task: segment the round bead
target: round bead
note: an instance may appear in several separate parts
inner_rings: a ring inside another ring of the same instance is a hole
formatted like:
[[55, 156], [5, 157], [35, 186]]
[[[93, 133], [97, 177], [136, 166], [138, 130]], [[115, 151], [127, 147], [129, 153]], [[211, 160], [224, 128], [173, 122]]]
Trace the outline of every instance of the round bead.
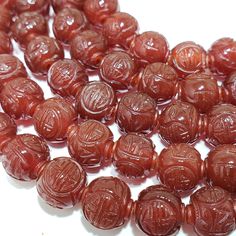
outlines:
[[126, 183], [121, 180], [117, 178], [111, 177], [102, 177], [94, 180], [90, 183], [86, 190], [82, 200], [83, 212], [86, 219], [94, 226], [101, 229], [107, 230], [116, 228], [125, 224], [125, 223], [129, 217], [132, 203], [130, 190]]
[[0, 7], [0, 31], [9, 32], [12, 21], [12, 16], [11, 11], [10, 11], [7, 9], [1, 6]]
[[104, 21], [104, 20], [117, 11], [118, 5], [118, 1], [116, 0], [102, 0], [104, 1], [96, 0], [86, 0], [84, 4], [84, 11], [86, 16], [91, 23], [95, 25], [101, 25]]
[[142, 136], [134, 134], [128, 134], [124, 136], [121, 136], [117, 142], [116, 141], [115, 146], [113, 149], [113, 164], [116, 168], [119, 173], [129, 178], [143, 178], [149, 175], [151, 170], [154, 168], [156, 155], [155, 156], [154, 146], [151, 140]]
[[39, 85], [35, 82], [32, 80], [25, 78], [17, 78], [8, 82], [7, 82], [1, 91], [0, 96], [0, 100], [2, 108], [5, 112], [13, 118], [16, 119], [26, 118], [33, 115], [36, 108], [40, 103], [44, 101], [44, 95], [43, 91]]
[[208, 114], [208, 125], [206, 131], [206, 139], [208, 143], [215, 146], [221, 144], [231, 144], [236, 143], [236, 137], [235, 133], [236, 127], [236, 106], [229, 104], [220, 104], [213, 107]]
[[88, 77], [84, 70], [84, 69], [79, 63], [74, 60], [68, 59], [65, 59], [61, 60], [56, 61], [58, 62], [53, 63], [49, 70], [47, 80], [50, 87], [53, 92], [54, 93], [58, 94], [63, 97], [75, 96], [80, 88], [88, 82]]
[[112, 161], [108, 159], [110, 154], [113, 142], [113, 135], [109, 128], [105, 125], [95, 120], [89, 120], [84, 122], [77, 126], [70, 127], [67, 133], [67, 139], [68, 149], [71, 156], [76, 159], [77, 162], [86, 169], [89, 170], [98, 169], [104, 166], [106, 163]]
[[40, 174], [37, 181], [37, 188], [38, 192], [42, 199], [43, 199], [50, 205], [57, 208], [68, 208], [72, 207], [77, 204], [80, 200], [81, 196], [86, 184], [86, 173], [78, 163], [72, 159], [67, 157], [59, 157], [61, 158], [56, 158], [48, 163], [44, 168]]
[[193, 147], [187, 144], [182, 143], [180, 144], [172, 144], [167, 148], [163, 149], [159, 157], [158, 162], [159, 176], [162, 183], [170, 188], [175, 191], [189, 191], [195, 187], [203, 177], [203, 161], [201, 160], [201, 156], [199, 152]]
[[68, 44], [77, 34], [84, 30], [87, 26], [87, 21], [83, 12], [73, 8], [65, 8], [58, 12], [54, 19], [53, 26], [53, 31], [56, 38], [64, 43]]
[[225, 102], [228, 102], [234, 105], [236, 105], [236, 72], [234, 72], [227, 77], [226, 78], [223, 83], [225, 90], [226, 88], [226, 93], [228, 96], [228, 98], [225, 98]]
[[64, 53], [63, 48], [59, 42], [56, 39], [45, 36], [39, 36], [31, 40], [26, 49], [25, 56], [25, 61], [30, 70], [34, 73], [41, 74], [46, 74], [48, 71], [51, 65], [56, 61], [64, 58]]
[[95, 81], [89, 83], [85, 85], [76, 98], [76, 103], [79, 114], [83, 119], [92, 119], [106, 121], [113, 119], [116, 103], [117, 103], [117, 99], [114, 91], [111, 86], [103, 82]]
[[47, 35], [48, 33], [48, 26], [45, 18], [40, 14], [36, 12], [25, 12], [21, 14], [20, 14], [14, 23], [11, 28], [14, 39], [23, 47], [26, 47], [30, 41], [34, 39], [36, 37], [42, 35]]
[[173, 66], [176, 70], [178, 73], [180, 77], [184, 77], [190, 74], [197, 73], [203, 71], [206, 67], [206, 53], [204, 49], [199, 45], [193, 42], [189, 41], [188, 42], [184, 42], [179, 44], [171, 51], [168, 61], [169, 65]]
[[36, 179], [38, 174], [38, 171], [42, 165], [50, 159], [50, 152], [46, 142], [42, 139], [34, 135], [28, 134], [21, 134], [23, 135], [18, 135], [8, 142], [3, 149], [3, 161], [2, 159], [3, 166], [8, 174], [13, 177], [20, 180], [28, 181]]
[[33, 116], [34, 126], [37, 132], [44, 138], [50, 141], [60, 141], [65, 139], [66, 137], [66, 133], [69, 126], [74, 123], [77, 118], [77, 115], [75, 109], [72, 104], [61, 98], [55, 98], [57, 97], [48, 99], [44, 102], [37, 106], [37, 107]]
[[152, 236], [175, 235], [180, 228], [182, 221], [181, 212], [182, 206], [181, 199], [172, 191], [166, 187], [159, 185], [155, 185], [147, 188], [140, 193], [138, 199], [136, 203], [136, 207], [134, 215], [135, 216], [135, 220], [140, 229], [148, 235]]
[[199, 135], [198, 131], [199, 121], [200, 116], [196, 108], [191, 104], [184, 102], [180, 101], [176, 101], [165, 108], [162, 113], [160, 117], [160, 137], [168, 143], [192, 143], [197, 139]]
[[0, 31], [0, 43], [1, 41], [0, 48], [0, 54], [6, 54], [10, 53], [8, 54], [12, 53], [13, 49], [13, 47], [11, 41], [11, 40], [8, 34], [7, 35], [4, 31]]
[[81, 10], [83, 10], [83, 7], [85, 0], [51, 0], [51, 3], [53, 8], [55, 12], [57, 12], [63, 9], [68, 8], [75, 8]]
[[135, 18], [127, 13], [121, 12], [117, 12], [119, 13], [115, 13], [106, 19], [103, 25], [103, 32], [105, 36], [107, 38], [110, 45], [120, 45], [126, 47], [128, 47], [130, 43], [135, 36], [138, 29], [138, 23]]
[[129, 92], [122, 97], [118, 105], [118, 107], [116, 117], [116, 121], [122, 131], [127, 132], [125, 133], [132, 132], [141, 132], [146, 133], [152, 131], [155, 126], [157, 125], [158, 113], [155, 101], [150, 97], [147, 95], [143, 93], [137, 92]]
[[135, 74], [136, 70], [136, 66], [133, 59], [125, 52], [116, 52], [110, 53], [104, 57], [99, 68], [100, 76], [100, 78], [109, 84], [115, 89], [118, 90], [122, 90], [127, 89], [129, 85], [131, 80]]
[[70, 53], [71, 51], [71, 57], [81, 62], [85, 65], [94, 68], [98, 67], [101, 62], [101, 61], [105, 55], [105, 51], [107, 50], [107, 45], [106, 40], [103, 35], [97, 32], [91, 30], [87, 30], [80, 33], [72, 40], [71, 44], [71, 48]]

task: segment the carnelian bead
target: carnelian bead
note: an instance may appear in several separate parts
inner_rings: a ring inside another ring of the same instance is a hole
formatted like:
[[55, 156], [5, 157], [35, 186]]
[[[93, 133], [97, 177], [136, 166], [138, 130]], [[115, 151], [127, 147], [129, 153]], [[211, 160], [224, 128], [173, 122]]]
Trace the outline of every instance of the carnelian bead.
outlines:
[[143, 136], [138, 135], [134, 134], [126, 134], [128, 135], [121, 136], [117, 142], [116, 141], [115, 146], [113, 149], [113, 164], [116, 168], [119, 173], [129, 178], [143, 178], [149, 175], [151, 170], [155, 169], [155, 160], [157, 156], [154, 150], [154, 145], [150, 139]]
[[235, 133], [236, 127], [236, 106], [229, 104], [221, 104], [214, 106], [208, 113], [208, 124], [206, 128], [206, 141], [210, 144], [215, 146], [221, 144], [231, 144], [236, 143], [236, 137]]
[[71, 50], [70, 50], [72, 58], [77, 60], [81, 62], [85, 65], [94, 68], [98, 67], [101, 62], [101, 61], [105, 55], [105, 51], [107, 50], [107, 45], [105, 37], [101, 34], [97, 32], [91, 30], [87, 30], [80, 33], [72, 40], [71, 45]]
[[86, 173], [78, 163], [72, 159], [67, 157], [60, 157], [54, 159], [46, 164], [43, 169], [40, 173], [37, 182], [37, 190], [41, 198], [47, 202], [50, 206], [57, 208], [68, 208], [72, 207], [77, 204], [80, 200], [83, 191], [86, 184]]
[[116, 121], [122, 131], [127, 132], [125, 133], [132, 132], [141, 132], [146, 133], [152, 131], [155, 126], [157, 126], [158, 113], [156, 104], [154, 99], [153, 99], [146, 94], [138, 92], [129, 92], [122, 97], [118, 105], [116, 117]]
[[188, 42], [184, 42], [179, 44], [174, 48], [172, 49], [168, 60], [168, 64], [174, 67], [178, 73], [180, 77], [184, 77], [190, 74], [197, 73], [203, 71], [207, 66], [206, 53], [204, 49], [199, 45], [193, 42], [189, 41]]
[[224, 100], [225, 98], [225, 102], [228, 102], [234, 105], [236, 105], [236, 72], [234, 72], [227, 77], [226, 78], [223, 83], [225, 90], [226, 90], [224, 96], [225, 94]]
[[111, 120], [114, 116], [115, 108], [117, 101], [116, 95], [114, 91], [111, 86], [103, 82], [95, 81], [89, 83], [83, 87], [79, 93], [76, 98], [76, 103], [77, 109], [81, 118], [86, 119], [93, 119], [98, 120], [107, 121]]
[[12, 21], [12, 16], [11, 11], [1, 6], [0, 7], [0, 30], [5, 32], [9, 32]]
[[195, 141], [199, 136], [198, 129], [199, 131], [199, 123], [200, 115], [197, 110], [193, 105], [186, 102], [179, 101], [175, 101], [175, 102], [167, 106], [163, 111], [160, 116], [160, 137], [168, 143], [191, 143]]
[[109, 128], [105, 125], [95, 120], [87, 120], [79, 125], [70, 127], [67, 133], [67, 139], [68, 149], [71, 156], [76, 159], [76, 160], [81, 166], [87, 170], [99, 169], [109, 162], [111, 162], [109, 157], [113, 143], [113, 135]]
[[51, 0], [51, 3], [53, 8], [55, 12], [57, 12], [63, 9], [68, 8], [75, 8], [81, 10], [83, 10], [83, 7], [85, 0]]
[[116, 228], [121, 226], [125, 224], [129, 217], [132, 205], [131, 193], [129, 188], [127, 184], [121, 180], [117, 178], [111, 177], [101, 177], [92, 181], [88, 186], [83, 197], [82, 202], [83, 212], [86, 219], [94, 226], [101, 229], [107, 230]]
[[48, 147], [46, 143], [43, 139], [31, 134], [23, 134], [16, 136], [5, 145], [3, 149], [3, 161], [2, 159], [3, 166], [8, 174], [13, 177], [20, 180], [28, 181], [33, 180], [37, 178], [37, 172], [40, 167], [46, 162], [50, 159], [50, 152]]
[[100, 78], [109, 84], [115, 89], [118, 90], [122, 90], [127, 89], [129, 85], [131, 80], [134, 76], [136, 71], [136, 66], [134, 60], [125, 52], [119, 51], [108, 54], [104, 57], [99, 68], [100, 76]]
[[148, 235], [153, 236], [164, 236], [173, 235], [177, 233], [180, 228], [182, 221], [181, 213], [183, 206], [180, 198], [173, 191], [168, 188], [164, 186], [158, 185], [154, 185], [147, 188], [140, 193], [137, 201], [136, 202], [136, 206], [134, 214], [136, 223], [143, 232]]
[[85, 29], [86, 29], [87, 25], [87, 21], [85, 15], [80, 11], [76, 9], [72, 8], [65, 8], [58, 12], [54, 18], [53, 27], [53, 31], [56, 38], [64, 43], [68, 44], [76, 35]]
[[236, 223], [233, 200], [230, 194], [226, 191], [219, 187], [215, 187], [207, 186], [209, 187], [204, 187], [196, 191], [190, 198], [190, 204], [186, 208], [186, 213], [185, 217], [187, 223], [193, 225], [194, 229], [198, 235], [203, 236], [209, 235], [210, 236], [223, 236], [228, 235], [236, 228]]
[[159, 156], [158, 163], [158, 169], [159, 175], [161, 182], [170, 188], [176, 191], [189, 191], [195, 187], [199, 182], [202, 179], [204, 171], [203, 164], [200, 153], [193, 147], [189, 145], [184, 143], [178, 144], [172, 144], [167, 148], [163, 149]]
[[7, 35], [4, 31], [0, 31], [0, 43], [1, 41], [0, 48], [0, 54], [8, 54], [12, 53], [13, 49], [13, 47], [11, 41], [11, 40], [8, 34]]
[[47, 80], [50, 87], [53, 92], [58, 94], [63, 97], [75, 96], [80, 88], [81, 86], [85, 85], [88, 81], [88, 77], [84, 69], [77, 61], [69, 59], [65, 59], [61, 60], [56, 61], [58, 62], [53, 63], [48, 72], [48, 80]]
[[58, 98], [54, 97], [56, 98], [51, 98], [46, 100], [42, 103], [37, 106], [34, 114], [33, 117], [34, 126], [36, 130], [41, 136], [47, 140], [52, 141], [61, 141], [65, 139], [66, 138], [66, 134], [68, 127], [76, 121], [77, 117], [77, 115], [75, 109], [72, 104], [61, 98]]
[[105, 36], [107, 38], [110, 45], [118, 45], [123, 46], [127, 48], [132, 40], [135, 36], [138, 29], [138, 24], [135, 18], [127, 13], [121, 12], [117, 12], [119, 13], [115, 13], [106, 19], [103, 25], [103, 32]]
[[210, 151], [206, 160], [207, 171], [206, 171], [209, 183], [210, 181], [214, 186], [219, 186], [224, 189], [233, 193], [235, 193], [236, 191], [236, 146], [228, 144], [229, 145], [221, 145], [217, 146], [214, 150]]
[[1, 105], [4, 111], [13, 118], [16, 119], [26, 118], [33, 115], [36, 107], [38, 105], [42, 102], [44, 101], [44, 95], [43, 91], [39, 85], [35, 82], [32, 80], [25, 78], [17, 78], [8, 82], [7, 82], [3, 88], [0, 93], [0, 99]]
[[56, 61], [64, 58], [64, 53], [63, 48], [59, 42], [56, 39], [45, 36], [39, 36], [31, 40], [26, 49], [25, 56], [25, 61], [30, 70], [34, 73], [41, 74], [46, 74], [48, 71], [51, 65]]

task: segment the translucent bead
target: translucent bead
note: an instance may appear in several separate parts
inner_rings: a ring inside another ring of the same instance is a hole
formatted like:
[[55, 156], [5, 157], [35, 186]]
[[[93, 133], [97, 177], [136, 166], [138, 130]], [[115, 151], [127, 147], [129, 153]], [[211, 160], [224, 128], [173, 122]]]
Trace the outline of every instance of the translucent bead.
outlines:
[[226, 90], [226, 94], [223, 95], [225, 95], [224, 100], [225, 98], [225, 102], [232, 103], [230, 104], [236, 105], [236, 72], [231, 73], [229, 76], [227, 76], [223, 83], [224, 87]]

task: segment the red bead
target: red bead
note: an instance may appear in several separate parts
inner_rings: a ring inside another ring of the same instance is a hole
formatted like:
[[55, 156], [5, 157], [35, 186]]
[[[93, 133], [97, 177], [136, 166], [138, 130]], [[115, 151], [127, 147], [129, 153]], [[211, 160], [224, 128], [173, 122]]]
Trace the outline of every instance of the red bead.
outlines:
[[195, 192], [190, 198], [190, 205], [187, 206], [186, 213], [186, 219], [187, 223], [193, 225], [194, 229], [198, 235], [202, 236], [211, 235], [223, 236], [228, 235], [236, 228], [236, 222], [233, 202], [232, 198], [229, 193], [219, 187], [212, 187], [204, 187]]
[[207, 66], [206, 53], [204, 49], [199, 45], [193, 42], [189, 41], [188, 42], [184, 42], [179, 44], [171, 51], [170, 56], [168, 60], [168, 64], [174, 67], [178, 73], [180, 77], [184, 77], [188, 75], [193, 73], [197, 73], [203, 71]]
[[68, 44], [76, 35], [85, 29], [86, 29], [87, 25], [87, 21], [83, 12], [73, 8], [67, 8], [63, 9], [57, 13], [54, 19], [53, 26], [53, 31], [56, 38], [64, 43]]
[[102, 0], [104, 1], [96, 0], [86, 0], [84, 4], [84, 11], [86, 16], [89, 20], [89, 21], [95, 25], [99, 25], [103, 23], [104, 21], [104, 20], [117, 11], [118, 5], [118, 1], [116, 0]]
[[32, 40], [31, 40], [26, 49], [25, 56], [25, 61], [30, 70], [34, 73], [41, 74], [46, 74], [48, 71], [51, 65], [56, 61], [64, 58], [64, 53], [63, 48], [59, 42], [56, 39], [45, 36], [39, 36]]
[[181, 212], [183, 207], [180, 198], [172, 191], [166, 187], [159, 185], [155, 185], [147, 188], [140, 193], [138, 199], [136, 203], [135, 214], [134, 212], [136, 222], [139, 227], [145, 234], [153, 236], [160, 236], [175, 235], [180, 228], [182, 221]]
[[12, 21], [12, 16], [11, 11], [1, 6], [0, 7], [0, 30], [5, 32], [9, 32]]
[[35, 82], [32, 80], [25, 78], [17, 78], [8, 82], [7, 82], [1, 91], [0, 95], [0, 99], [1, 105], [4, 111], [10, 116], [15, 119], [19, 119], [23, 118], [24, 119], [28, 117], [33, 115], [36, 108], [40, 103], [44, 101], [44, 95], [43, 91], [39, 85]]
[[107, 230], [116, 228], [125, 224], [129, 217], [132, 205], [131, 194], [130, 190], [126, 183], [121, 180], [117, 178], [111, 177], [102, 177], [94, 180], [90, 183], [86, 190], [82, 201], [83, 211], [84, 215], [89, 222], [94, 226], [101, 229]]
[[12, 10], [14, 6], [14, 0], [0, 0], [0, 4], [1, 6], [6, 8], [10, 10]]
[[13, 177], [20, 180], [28, 181], [36, 179], [38, 176], [38, 171], [42, 165], [50, 159], [50, 152], [46, 142], [42, 139], [34, 135], [28, 134], [19, 135], [15, 136], [12, 140], [7, 143], [3, 149], [3, 161], [2, 159], [3, 166], [8, 174]]
[[14, 39], [23, 47], [26, 47], [30, 41], [34, 39], [36, 37], [42, 35], [47, 35], [48, 33], [48, 27], [46, 19], [40, 14], [36, 12], [25, 12], [21, 14], [20, 14], [16, 20], [13, 24], [11, 28]]
[[111, 86], [103, 82], [94, 81], [89, 83], [85, 85], [76, 98], [76, 103], [79, 114], [83, 119], [94, 119], [98, 120], [107, 121], [111, 120], [114, 116], [115, 108], [117, 101], [116, 95], [114, 91]]
[[146, 133], [152, 131], [155, 126], [156, 128], [157, 124], [158, 114], [155, 101], [150, 97], [147, 95], [143, 93], [137, 92], [129, 92], [122, 97], [118, 105], [118, 107], [116, 117], [116, 121], [122, 131], [127, 132], [141, 132]]
[[81, 10], [83, 10], [83, 7], [85, 0], [51, 0], [51, 3], [53, 8], [55, 12], [57, 12], [63, 9], [68, 8], [75, 8]]
[[105, 125], [95, 120], [89, 120], [84, 122], [77, 126], [71, 126], [67, 133], [67, 138], [68, 150], [71, 156], [76, 159], [77, 162], [87, 170], [99, 169], [103, 167], [103, 166], [108, 163], [112, 161], [109, 159], [111, 150], [113, 143], [113, 135], [109, 128]]
[[191, 143], [195, 141], [199, 136], [199, 122], [200, 116], [196, 108], [191, 104], [184, 102], [180, 101], [176, 101], [165, 108], [162, 113], [160, 117], [160, 135], [162, 139], [169, 143]]
[[58, 94], [63, 97], [75, 96], [80, 88], [88, 82], [88, 77], [84, 70], [84, 69], [79, 63], [74, 60], [68, 59], [65, 59], [61, 60], [56, 61], [58, 62], [53, 63], [48, 72], [48, 83], [50, 87], [53, 92], [54, 93]]
[[75, 109], [72, 104], [61, 98], [57, 98], [56, 97], [48, 99], [39, 105], [37, 107], [33, 116], [34, 126], [37, 132], [44, 138], [50, 141], [61, 141], [65, 139], [66, 138], [66, 134], [68, 127], [76, 121], [77, 117], [77, 115]]
[[40, 196], [43, 199], [50, 205], [57, 208], [68, 208], [72, 207], [78, 203], [80, 199], [86, 184], [86, 173], [78, 163], [72, 159], [67, 157], [59, 157], [61, 158], [56, 158], [45, 165], [38, 178], [37, 183], [37, 189]]
[[0, 48], [0, 54], [6, 54], [10, 53], [8, 54], [12, 53], [13, 49], [12, 43], [10, 38], [8, 34], [7, 35], [4, 31], [0, 31], [0, 43], [1, 41]]
[[107, 50], [107, 45], [105, 37], [101, 34], [94, 31], [88, 30], [87, 30], [80, 33], [72, 40], [70, 54], [71, 52], [71, 57], [81, 62], [85, 65], [94, 68], [98, 67], [101, 62], [101, 61], [105, 55], [105, 51]]
[[234, 105], [236, 105], [236, 72], [234, 72], [227, 77], [226, 78], [223, 83], [224, 87], [226, 89], [225, 93], [226, 91], [225, 98], [225, 102], [228, 102]]
[[159, 157], [158, 162], [159, 175], [161, 182], [173, 190], [178, 191], [189, 191], [195, 187], [203, 177], [204, 169], [203, 161], [201, 160], [201, 156], [199, 152], [193, 147], [187, 144], [182, 143], [180, 144], [172, 144], [167, 148], [163, 149]]

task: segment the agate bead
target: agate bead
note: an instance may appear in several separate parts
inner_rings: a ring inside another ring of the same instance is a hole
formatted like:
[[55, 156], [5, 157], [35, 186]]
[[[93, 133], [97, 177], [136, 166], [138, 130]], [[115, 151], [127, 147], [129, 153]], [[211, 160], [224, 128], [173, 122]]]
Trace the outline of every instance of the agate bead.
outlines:
[[7, 35], [4, 31], [0, 31], [0, 43], [1, 41], [0, 48], [0, 54], [8, 54], [12, 53], [13, 49], [12, 43], [10, 38], [8, 34]]
[[224, 96], [225, 102], [228, 102], [234, 105], [236, 105], [236, 72], [234, 72], [227, 77], [226, 78], [223, 83], [225, 90]]
[[0, 7], [0, 31], [9, 32], [12, 21], [12, 16], [11, 11], [1, 6]]
[[67, 8], [75, 8], [81, 10], [83, 10], [83, 7], [85, 0], [51, 0], [51, 3], [53, 8], [56, 13], [61, 10]]

